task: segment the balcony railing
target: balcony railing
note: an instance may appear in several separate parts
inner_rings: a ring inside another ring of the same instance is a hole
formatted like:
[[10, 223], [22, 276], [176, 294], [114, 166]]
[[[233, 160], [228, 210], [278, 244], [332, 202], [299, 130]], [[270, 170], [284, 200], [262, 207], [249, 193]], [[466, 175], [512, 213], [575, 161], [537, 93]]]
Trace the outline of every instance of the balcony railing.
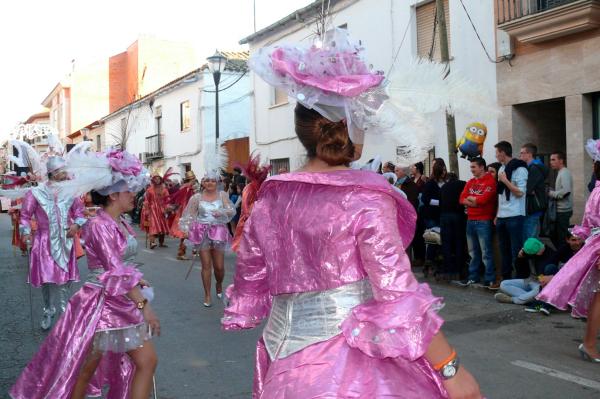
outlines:
[[156, 135], [145, 137], [145, 159], [150, 162], [151, 160], [163, 158], [163, 153], [161, 135], [157, 134]]
[[526, 16], [539, 13], [567, 4], [572, 3], [579, 0], [497, 0], [497, 13], [498, 25], [500, 25]]

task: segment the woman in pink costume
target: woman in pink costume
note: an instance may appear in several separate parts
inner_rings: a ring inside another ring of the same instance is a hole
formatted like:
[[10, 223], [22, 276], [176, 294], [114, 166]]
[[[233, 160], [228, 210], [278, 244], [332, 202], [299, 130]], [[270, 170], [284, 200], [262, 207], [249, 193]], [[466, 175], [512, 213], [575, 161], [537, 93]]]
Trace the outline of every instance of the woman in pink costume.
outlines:
[[108, 154], [82, 154], [69, 161], [68, 167], [76, 177], [67, 183], [69, 188], [95, 189], [92, 193], [94, 202], [103, 208], [85, 226], [82, 232], [88, 259], [89, 274], [86, 283], [69, 301], [66, 311], [58, 321], [10, 391], [11, 397], [21, 399], [51, 398], [55, 399], [82, 398], [86, 396], [100, 396], [102, 387], [110, 385], [109, 398], [122, 398], [147, 399], [151, 391], [153, 373], [157, 363], [157, 357], [150, 336], [160, 333], [159, 321], [141, 291], [141, 287], [146, 285], [141, 274], [129, 261], [135, 256], [137, 245], [133, 231], [120, 215], [133, 209], [134, 193], [146, 185], [149, 178], [136, 157], [122, 152], [112, 152]]
[[224, 261], [224, 253], [230, 243], [231, 238], [227, 225], [235, 214], [235, 209], [227, 194], [219, 189], [220, 174], [214, 170], [204, 176], [201, 181], [201, 192], [192, 196], [187, 205], [180, 220], [180, 228], [194, 247], [194, 251], [199, 255], [202, 266], [201, 273], [204, 291], [204, 307], [212, 307], [211, 292], [211, 275], [214, 269], [217, 297], [222, 298], [222, 285], [225, 274]]
[[596, 363], [600, 363], [600, 354], [597, 348], [597, 337], [600, 330], [600, 233], [600, 190], [600, 140], [589, 140], [586, 146], [587, 151], [594, 161], [594, 174], [596, 178], [596, 185], [586, 204], [585, 211], [581, 225], [575, 226], [571, 233], [586, 241], [584, 247], [569, 260], [552, 279], [538, 296], [539, 300], [549, 303], [558, 308], [565, 310], [570, 306], [572, 315], [577, 318], [582, 317], [587, 317], [586, 330], [583, 343], [579, 345], [578, 349], [583, 359]]

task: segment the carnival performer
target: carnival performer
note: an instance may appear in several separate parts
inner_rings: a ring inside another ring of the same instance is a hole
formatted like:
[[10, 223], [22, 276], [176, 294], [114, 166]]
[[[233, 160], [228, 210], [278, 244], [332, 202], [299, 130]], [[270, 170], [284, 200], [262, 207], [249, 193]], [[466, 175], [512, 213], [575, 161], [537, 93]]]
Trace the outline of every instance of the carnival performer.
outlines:
[[170, 198], [170, 206], [171, 212], [169, 216], [170, 234], [172, 236], [180, 239], [177, 255], [177, 260], [190, 260], [186, 256], [185, 233], [181, 230], [179, 225], [182, 214], [192, 196], [199, 190], [197, 179], [193, 171], [190, 170], [185, 173], [184, 182], [178, 190]]
[[138, 247], [133, 231], [121, 215], [133, 209], [134, 194], [148, 183], [150, 177], [135, 156], [120, 150], [106, 153], [81, 154], [70, 160], [69, 171], [76, 176], [62, 187], [67, 190], [92, 190], [93, 202], [101, 207], [96, 216], [87, 223], [82, 231], [88, 259], [89, 274], [86, 282], [69, 302], [66, 310], [9, 392], [13, 399], [35, 399], [42, 398], [65, 399], [82, 399], [86, 396], [100, 396], [102, 387], [109, 385], [110, 389], [107, 398], [147, 399], [151, 391], [153, 374], [157, 363], [157, 356], [150, 336], [160, 334], [160, 323], [143, 293], [148, 285], [142, 278], [142, 273], [131, 264]]
[[210, 169], [201, 180], [201, 191], [192, 196], [182, 215], [180, 222], [180, 228], [199, 255], [202, 266], [201, 274], [204, 291], [204, 307], [212, 307], [211, 290], [211, 275], [214, 269], [217, 297], [221, 299], [223, 290], [222, 286], [225, 274], [224, 261], [224, 252], [230, 244], [231, 238], [227, 225], [235, 214], [235, 209], [228, 196], [220, 187], [221, 177], [218, 169]]
[[[11, 205], [7, 212], [11, 218], [12, 228], [12, 246], [20, 249], [20, 251], [22, 256], [27, 256], [27, 245], [21, 237], [20, 230], [20, 216], [22, 201], [22, 196], [18, 195], [13, 198], [12, 195], [8, 195], [11, 201]], [[20, 188], [30, 183], [27, 177], [20, 177], [13, 174], [7, 174], [2, 176], [3, 180], [0, 195], [4, 195], [6, 193], [12, 193], [15, 189]]]
[[[433, 296], [427, 284], [420, 284], [412, 273], [406, 250], [413, 236], [416, 218], [415, 209], [384, 178], [370, 171], [351, 170], [348, 165], [360, 157], [363, 142], [388, 128], [403, 132], [396, 142], [405, 140], [410, 149], [403, 162], [407, 166], [426, 154], [426, 148], [419, 145], [419, 138], [429, 130], [421, 109], [409, 106], [420, 103], [408, 97], [423, 92], [412, 88], [393, 94], [381, 86], [384, 76], [370, 70], [361, 55], [362, 46], [350, 40], [346, 30], [336, 29], [327, 32], [311, 45], [279, 43], [276, 47], [258, 49], [249, 64], [260, 77], [298, 100], [295, 110], [295, 131], [308, 156], [307, 164], [298, 172], [272, 177], [263, 184], [241, 239], [233, 285], [225, 292], [230, 301], [222, 320], [224, 330], [253, 328], [269, 317], [257, 348], [253, 397], [264, 399], [333, 397], [388, 398], [481, 398], [478, 384], [468, 371], [460, 365], [456, 352], [449, 344], [440, 329], [443, 321], [437, 312], [442, 306], [442, 300]], [[427, 81], [440, 85], [439, 92], [446, 91], [441, 67], [438, 74], [429, 73]], [[407, 86], [419, 80], [411, 75], [403, 78]], [[475, 101], [469, 107], [481, 109]], [[457, 101], [455, 112], [462, 109]], [[421, 74], [415, 66], [414, 76]], [[474, 94], [467, 89], [466, 98]], [[426, 130], [414, 130], [415, 125]]]
[[596, 179], [596, 185], [587, 201], [581, 225], [575, 226], [570, 233], [586, 241], [583, 248], [567, 262], [544, 288], [537, 298], [560, 309], [565, 310], [570, 306], [573, 317], [580, 318], [587, 318], [586, 327], [583, 343], [579, 345], [578, 350], [583, 359], [596, 363], [600, 363], [600, 353], [597, 346], [597, 338], [600, 331], [600, 255], [600, 224], [600, 140], [589, 140], [586, 145], [586, 150], [594, 162], [593, 167], [593, 173]]
[[241, 214], [236, 228], [234, 233], [234, 237], [232, 243], [232, 250], [237, 252], [245, 224], [252, 210], [252, 208], [257, 199], [259, 190], [262, 184], [267, 178], [271, 169], [271, 165], [260, 165], [260, 154], [251, 155], [247, 164], [241, 167], [243, 171], [244, 176], [246, 176], [249, 182], [245, 187], [242, 193], [242, 197]]
[[[169, 194], [164, 182], [170, 172], [170, 168], [164, 177], [156, 173], [152, 177], [151, 184], [146, 191], [143, 206], [140, 226], [149, 234], [150, 245], [150, 249], [154, 249], [158, 245], [163, 248], [168, 246], [164, 243], [165, 235], [169, 233], [169, 228], [166, 213], [169, 202]], [[155, 241], [158, 236], [158, 244]]]
[[[67, 179], [68, 175], [65, 170], [66, 164], [64, 158], [57, 156], [50, 156], [46, 164], [48, 181], [31, 189], [24, 197], [21, 210], [20, 230], [24, 243], [32, 243], [28, 282], [35, 287], [42, 287], [43, 305], [43, 313], [40, 327], [44, 330], [49, 329], [57, 311], [64, 312], [70, 293], [70, 286], [73, 281], [79, 281], [79, 273], [75, 248], [73, 239], [81, 228], [86, 222], [83, 204], [79, 198], [74, 198], [64, 194], [58, 187], [58, 183]], [[36, 219], [37, 227], [34, 239], [31, 241], [32, 227], [32, 219]]]

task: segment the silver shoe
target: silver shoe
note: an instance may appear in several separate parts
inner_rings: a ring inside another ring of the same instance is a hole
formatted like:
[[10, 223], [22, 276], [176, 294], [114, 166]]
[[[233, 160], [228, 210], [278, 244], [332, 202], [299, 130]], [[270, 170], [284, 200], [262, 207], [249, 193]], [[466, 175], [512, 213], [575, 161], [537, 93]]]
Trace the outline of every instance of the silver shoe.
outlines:
[[578, 348], [580, 354], [583, 360], [589, 361], [593, 363], [600, 363], [600, 358], [595, 358], [590, 355], [585, 348], [583, 344], [580, 344]]
[[52, 324], [53, 317], [56, 312], [57, 311], [53, 308], [45, 308], [43, 312], [43, 315], [40, 324], [41, 329], [45, 331], [49, 330]]

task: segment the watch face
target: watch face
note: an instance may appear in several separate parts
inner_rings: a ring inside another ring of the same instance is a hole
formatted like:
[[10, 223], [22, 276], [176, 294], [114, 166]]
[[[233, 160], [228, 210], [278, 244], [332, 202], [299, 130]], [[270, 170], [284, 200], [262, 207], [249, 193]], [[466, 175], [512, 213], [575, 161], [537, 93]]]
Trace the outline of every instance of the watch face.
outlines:
[[454, 377], [457, 371], [457, 369], [455, 366], [449, 365], [450, 366], [446, 366], [443, 370], [442, 373], [445, 378], [450, 378]]

